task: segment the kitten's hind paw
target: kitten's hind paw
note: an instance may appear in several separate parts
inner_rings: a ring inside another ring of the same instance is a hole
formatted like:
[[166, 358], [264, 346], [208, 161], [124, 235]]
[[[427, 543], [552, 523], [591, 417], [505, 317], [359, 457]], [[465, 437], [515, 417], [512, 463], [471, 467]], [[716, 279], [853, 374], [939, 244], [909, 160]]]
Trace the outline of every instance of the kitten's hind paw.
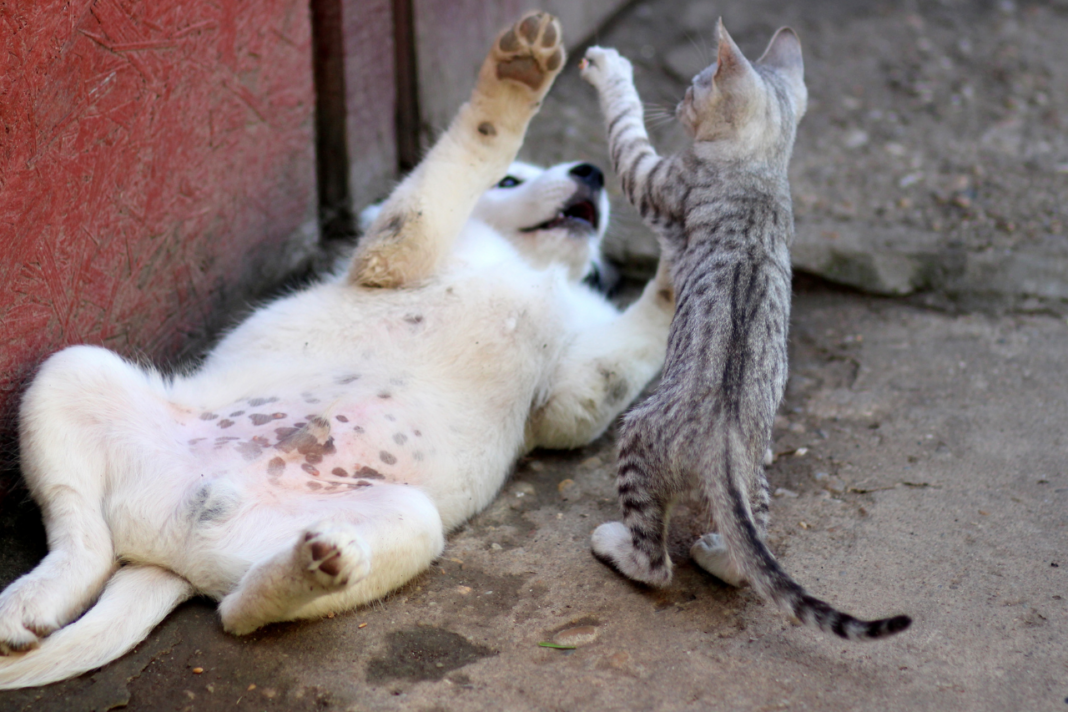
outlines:
[[652, 557], [634, 546], [632, 536], [628, 528], [622, 522], [609, 522], [599, 526], [594, 532], [591, 538], [591, 545], [595, 556], [632, 580], [658, 587], [666, 586], [670, 581], [672, 576], [671, 562], [666, 552], [656, 551]]
[[719, 533], [708, 533], [697, 540], [692, 546], [690, 552], [692, 558], [700, 567], [731, 586], [740, 587], [746, 583], [745, 577], [734, 565], [730, 560], [726, 544]]

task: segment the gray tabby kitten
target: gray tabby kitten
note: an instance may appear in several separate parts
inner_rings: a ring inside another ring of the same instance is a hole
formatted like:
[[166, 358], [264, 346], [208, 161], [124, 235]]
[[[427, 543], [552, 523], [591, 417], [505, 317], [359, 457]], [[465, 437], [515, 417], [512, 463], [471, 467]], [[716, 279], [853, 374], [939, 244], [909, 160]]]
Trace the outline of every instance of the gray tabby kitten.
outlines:
[[768, 518], [768, 484], [762, 467], [774, 417], [787, 381], [787, 336], [791, 289], [790, 245], [794, 232], [787, 170], [797, 123], [805, 111], [807, 98], [799, 39], [790, 28], [778, 30], [760, 60], [750, 64], [719, 22], [718, 61], [695, 77], [676, 113], [694, 143], [676, 156], [661, 158], [650, 145], [629, 62], [612, 49], [590, 48], [582, 65], [583, 77], [597, 88], [607, 125], [611, 157], [627, 197], [660, 238], [663, 258], [670, 262], [677, 300], [662, 381], [655, 393], [626, 416], [619, 441], [618, 490], [625, 522], [603, 523], [592, 535], [594, 554], [632, 579], [663, 587], [673, 573], [666, 541], [669, 515], [677, 499], [695, 490], [719, 530], [697, 540], [690, 552], [699, 565], [734, 586], [748, 580], [757, 591], [803, 622], [848, 639], [872, 639], [903, 631], [911, 622], [906, 615], [872, 622], [858, 620], [811, 596], [784, 571], [764, 542]]

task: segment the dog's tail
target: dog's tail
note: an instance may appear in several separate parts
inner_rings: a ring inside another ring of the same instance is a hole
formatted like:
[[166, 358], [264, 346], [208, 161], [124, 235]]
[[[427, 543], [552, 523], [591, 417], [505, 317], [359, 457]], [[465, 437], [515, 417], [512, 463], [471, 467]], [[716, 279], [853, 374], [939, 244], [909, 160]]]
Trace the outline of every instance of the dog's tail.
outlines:
[[0, 656], [0, 690], [39, 686], [70, 678], [99, 667], [120, 657], [145, 638], [168, 613], [194, 593], [194, 588], [188, 581], [165, 569], [148, 565], [126, 565], [118, 570], [107, 583], [99, 600], [80, 618], [43, 639], [39, 647], [26, 653]]

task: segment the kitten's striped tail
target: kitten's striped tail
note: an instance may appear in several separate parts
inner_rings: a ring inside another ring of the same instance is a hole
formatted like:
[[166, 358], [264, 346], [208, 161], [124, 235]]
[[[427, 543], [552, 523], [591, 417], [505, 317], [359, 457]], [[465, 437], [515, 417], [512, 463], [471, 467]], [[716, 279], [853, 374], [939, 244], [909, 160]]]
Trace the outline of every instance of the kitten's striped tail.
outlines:
[[738, 484], [747, 480], [746, 467], [752, 467], [739, 442], [729, 443], [735, 438], [729, 438], [728, 451], [722, 459], [725, 472], [703, 478], [704, 486], [713, 490], [706, 493], [716, 508], [714, 515], [721, 536], [725, 539], [730, 559], [762, 597], [773, 602], [805, 624], [849, 640], [871, 640], [897, 634], [910, 626], [911, 619], [904, 615], [872, 621], [859, 620], [808, 594], [805, 589], [789, 576], [759, 536], [746, 502], [746, 490]]

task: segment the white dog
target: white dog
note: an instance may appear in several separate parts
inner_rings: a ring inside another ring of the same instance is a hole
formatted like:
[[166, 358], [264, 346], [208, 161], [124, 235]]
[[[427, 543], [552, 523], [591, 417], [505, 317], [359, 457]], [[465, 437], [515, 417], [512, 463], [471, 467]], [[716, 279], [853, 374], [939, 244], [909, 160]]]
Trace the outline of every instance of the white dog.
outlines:
[[564, 60], [559, 23], [548, 15], [531, 13], [499, 37], [486, 59], [471, 99], [427, 157], [380, 208], [346, 272], [261, 308], [223, 340], [194, 371], [172, 377], [135, 365], [100, 347], [68, 347], [46, 361], [24, 397], [21, 414], [22, 469], [29, 489], [43, 511], [50, 552], [39, 565], [0, 594], [0, 688], [40, 685], [91, 670], [129, 651], [182, 600], [199, 593], [217, 599], [224, 629], [242, 635], [274, 621], [319, 617], [375, 600], [424, 570], [443, 550], [445, 533], [489, 505], [519, 456], [535, 447], [568, 448], [591, 442], [630, 403], [661, 366], [674, 302], [665, 268], [623, 314], [581, 282], [593, 263], [608, 214], [601, 173], [589, 164], [568, 164], [545, 170], [518, 164], [507, 174], [526, 130]]

